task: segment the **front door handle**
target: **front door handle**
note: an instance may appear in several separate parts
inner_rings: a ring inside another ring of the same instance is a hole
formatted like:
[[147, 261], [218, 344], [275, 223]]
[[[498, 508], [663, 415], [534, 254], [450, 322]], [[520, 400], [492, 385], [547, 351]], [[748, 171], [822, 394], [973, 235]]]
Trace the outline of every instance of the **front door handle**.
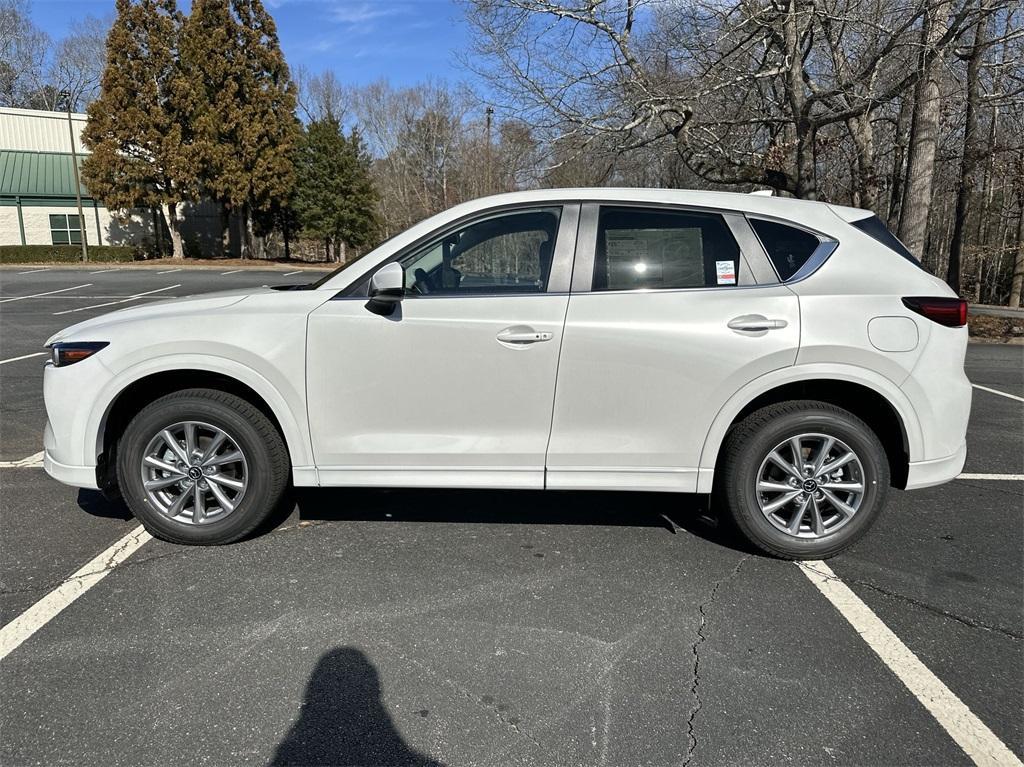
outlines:
[[539, 332], [528, 326], [520, 325], [516, 325], [505, 329], [498, 333], [497, 340], [503, 343], [519, 345], [529, 344], [551, 340], [554, 334], [550, 332]]
[[730, 329], [749, 332], [761, 332], [776, 329], [785, 328], [788, 324], [786, 320], [780, 319], [770, 319], [761, 315], [754, 314], [750, 315], [744, 315], [731, 320], [726, 324]]

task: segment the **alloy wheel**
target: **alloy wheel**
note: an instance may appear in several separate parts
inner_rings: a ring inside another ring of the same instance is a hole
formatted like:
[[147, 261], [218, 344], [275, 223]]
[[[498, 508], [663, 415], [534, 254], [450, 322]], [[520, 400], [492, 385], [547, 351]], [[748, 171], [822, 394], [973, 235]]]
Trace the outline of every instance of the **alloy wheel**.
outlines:
[[813, 539], [832, 534], [850, 522], [861, 507], [865, 494], [865, 472], [860, 458], [845, 442], [831, 435], [820, 433], [805, 433], [791, 437], [775, 446], [763, 460], [757, 474], [755, 494], [761, 512], [774, 527], [787, 535], [807, 539]]
[[236, 509], [244, 496], [248, 485], [249, 473], [246, 458], [235, 439], [225, 431], [208, 423], [193, 421], [182, 421], [163, 428], [152, 437], [143, 453], [140, 468], [143, 486], [150, 502], [158, 511], [170, 519], [189, 525], [204, 525], [224, 519]]

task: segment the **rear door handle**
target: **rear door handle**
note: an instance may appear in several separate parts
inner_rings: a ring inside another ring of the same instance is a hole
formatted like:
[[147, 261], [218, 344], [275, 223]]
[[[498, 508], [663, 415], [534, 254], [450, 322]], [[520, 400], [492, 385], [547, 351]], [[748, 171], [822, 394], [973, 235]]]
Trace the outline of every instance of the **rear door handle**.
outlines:
[[749, 332], [759, 332], [768, 330], [785, 328], [788, 324], [786, 320], [780, 319], [770, 319], [763, 316], [754, 314], [755, 315], [744, 315], [731, 320], [726, 324], [730, 329]]
[[517, 325], [505, 329], [498, 333], [497, 340], [503, 343], [521, 345], [547, 341], [553, 339], [553, 333], [549, 332], [539, 332], [527, 326]]

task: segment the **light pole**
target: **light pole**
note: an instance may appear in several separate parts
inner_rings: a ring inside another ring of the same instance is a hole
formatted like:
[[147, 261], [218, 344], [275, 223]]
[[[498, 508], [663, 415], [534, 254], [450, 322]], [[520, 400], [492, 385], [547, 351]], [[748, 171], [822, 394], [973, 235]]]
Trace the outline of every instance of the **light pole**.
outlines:
[[75, 191], [79, 221], [80, 236], [83, 262], [88, 262], [87, 228], [84, 217], [81, 196], [81, 187], [75, 142], [75, 137], [72, 119], [72, 101], [70, 92], [63, 92], [66, 104], [70, 143]]

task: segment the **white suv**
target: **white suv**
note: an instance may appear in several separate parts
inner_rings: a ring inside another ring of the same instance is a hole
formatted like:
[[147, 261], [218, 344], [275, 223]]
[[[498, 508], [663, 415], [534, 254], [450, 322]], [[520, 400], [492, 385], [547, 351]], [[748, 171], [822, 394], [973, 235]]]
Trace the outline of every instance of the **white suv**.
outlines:
[[183, 544], [228, 543], [249, 534], [272, 513], [288, 485], [589, 489], [713, 494], [746, 537], [767, 553], [794, 558], [829, 557], [858, 540], [879, 515], [889, 486], [911, 489], [947, 482], [963, 468], [971, 389], [962, 369], [967, 340], [966, 303], [921, 268], [871, 212], [827, 204], [753, 195], [672, 190], [576, 189], [513, 193], [468, 202], [422, 222], [315, 284], [214, 293], [128, 309], [70, 327], [49, 340], [53, 360], [45, 373], [45, 469], [70, 485], [118, 491], [155, 536]]

